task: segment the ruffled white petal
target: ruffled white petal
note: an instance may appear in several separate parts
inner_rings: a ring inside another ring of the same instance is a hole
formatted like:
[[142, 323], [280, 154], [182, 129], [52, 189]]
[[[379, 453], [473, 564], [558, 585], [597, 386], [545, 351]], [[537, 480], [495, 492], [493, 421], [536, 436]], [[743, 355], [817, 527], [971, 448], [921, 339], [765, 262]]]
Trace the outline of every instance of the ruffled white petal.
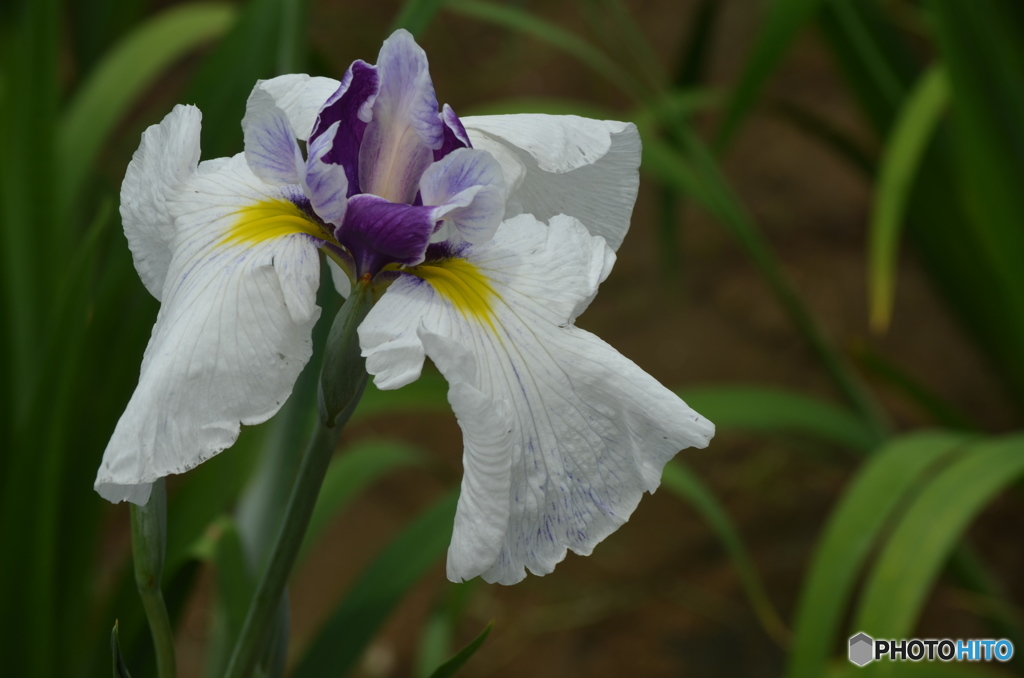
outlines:
[[207, 164], [166, 201], [168, 212], [175, 217], [176, 234], [170, 248], [173, 253], [162, 292], [163, 301], [143, 362], [138, 385], [108, 444], [96, 481], [96, 490], [109, 501], [146, 502], [150, 484], [159, 477], [184, 472], [235, 443], [241, 424], [257, 424], [271, 417], [285, 401], [311, 352], [311, 331], [321, 311], [314, 302], [319, 279], [318, 241], [304, 233], [269, 235], [251, 230], [239, 233], [238, 225], [245, 209], [261, 204], [269, 215], [268, 204], [286, 205], [291, 196], [256, 179], [242, 156]]
[[[490, 244], [464, 247], [459, 255], [467, 265], [448, 265], [444, 275], [418, 268], [421, 278], [406, 274], [392, 285], [358, 330], [368, 369], [379, 388], [395, 388], [417, 378], [425, 355], [431, 357], [450, 380], [450, 398], [464, 430], [468, 498], [456, 519], [459, 540], [453, 540], [450, 571], [456, 580], [479, 575], [488, 581], [510, 584], [523, 579], [526, 568], [536, 574], [548, 574], [570, 549], [584, 555], [628, 518], [644, 492], [658, 488], [663, 467], [682, 447], [706, 447], [714, 426], [645, 372], [595, 336], [573, 326], [571, 320], [592, 299], [612, 260], [602, 238], [591, 236], [575, 218], [555, 217], [548, 226], [525, 214], [502, 224]], [[505, 496], [499, 454], [510, 454], [507, 501], [508, 521], [496, 550], [494, 525]], [[475, 362], [475, 373], [453, 346], [463, 347]], [[511, 418], [505, 440], [502, 407]]]
[[121, 203], [120, 210], [125, 234], [140, 278], [151, 294], [159, 300], [171, 258], [170, 244], [175, 232], [173, 219], [168, 210], [167, 201], [196, 170], [200, 155], [201, 112], [196, 107], [178, 105], [157, 125], [151, 126], [143, 133], [141, 143], [128, 167], [121, 189]]
[[465, 469], [447, 562], [448, 578], [456, 582], [469, 579], [488, 569], [498, 559], [509, 519], [509, 500], [511, 462], [513, 454], [512, 439], [509, 435], [513, 425], [512, 416], [506, 401], [494, 401], [476, 388], [476, 361], [466, 348], [444, 337], [420, 330], [420, 339], [449, 384], [448, 398], [463, 432], [464, 442], [463, 464]]
[[319, 77], [311, 77], [305, 74], [288, 74], [265, 80], [258, 81], [257, 87], [266, 91], [272, 96], [276, 105], [285, 112], [298, 139], [306, 142], [311, 132], [318, 112], [330, 96], [338, 89], [340, 82], [331, 78]]
[[626, 234], [638, 190], [641, 143], [636, 127], [631, 123], [595, 120], [571, 115], [561, 116], [526, 114], [461, 118], [474, 147], [492, 153], [502, 166], [509, 191], [505, 219], [527, 212], [544, 221], [562, 213], [580, 220], [592, 234], [602, 236], [613, 250], [617, 250]]

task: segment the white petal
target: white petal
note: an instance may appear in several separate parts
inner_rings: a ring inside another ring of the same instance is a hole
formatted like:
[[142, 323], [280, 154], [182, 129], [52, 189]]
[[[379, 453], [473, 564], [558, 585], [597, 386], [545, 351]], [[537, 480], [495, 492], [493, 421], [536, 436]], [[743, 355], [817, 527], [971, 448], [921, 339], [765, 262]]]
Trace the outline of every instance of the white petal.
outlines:
[[164, 288], [161, 309], [143, 360], [139, 383], [108, 444], [96, 482], [96, 490], [110, 501], [146, 501], [149, 483], [164, 475], [184, 472], [235, 443], [241, 424], [257, 424], [274, 415], [286, 399], [311, 352], [311, 331], [321, 311], [314, 302], [319, 279], [318, 241], [293, 225], [302, 218], [283, 190], [263, 184], [251, 173], [242, 154], [195, 175], [167, 204], [176, 219], [177, 234], [172, 244], [173, 254]]
[[[456, 519], [465, 532], [456, 553], [470, 553], [453, 571], [459, 578], [481, 575], [486, 580], [509, 584], [523, 579], [526, 567], [535, 574], [549, 573], [569, 549], [584, 555], [628, 518], [644, 492], [658, 488], [663, 467], [682, 447], [706, 447], [714, 426], [645, 372], [595, 336], [572, 325], [571, 319], [593, 296], [610, 263], [607, 245], [570, 217], [553, 218], [549, 227], [525, 214], [502, 224], [490, 244], [463, 247], [458, 259], [440, 265], [442, 273], [421, 267], [395, 281], [358, 330], [368, 369], [379, 388], [395, 388], [418, 377], [425, 354], [435, 361], [450, 380], [466, 442], [468, 488], [487, 488], [499, 505], [505, 495], [495, 487], [502, 477], [494, 457], [502, 443], [511, 447], [507, 508], [508, 522], [495, 561], [469, 569], [465, 562], [480, 562], [481, 544], [494, 544], [492, 519], [502, 507], [487, 506], [482, 489], [466, 503], [479, 517], [462, 515]], [[451, 343], [464, 347], [476, 362], [475, 371], [461, 366]], [[511, 417], [511, 432], [501, 442], [497, 418], [504, 406]], [[432, 335], [443, 337], [450, 343], [424, 339]]]
[[257, 86], [271, 94], [277, 106], [285, 112], [298, 138], [303, 141], [307, 141], [311, 132], [317, 115], [320, 109], [327, 100], [340, 86], [340, 82], [331, 78], [319, 77], [311, 77], [305, 74], [291, 74], [279, 76], [268, 80], [258, 81]]
[[153, 296], [159, 300], [171, 258], [170, 244], [175, 234], [173, 219], [167, 209], [167, 201], [196, 170], [200, 154], [201, 113], [196, 107], [178, 105], [157, 125], [151, 126], [143, 133], [141, 143], [128, 167], [121, 189], [121, 202], [120, 211], [125, 232], [136, 268], [143, 283]]
[[421, 331], [420, 339], [449, 384], [448, 399], [463, 431], [464, 443], [463, 463], [465, 469], [447, 562], [447, 575], [453, 582], [467, 580], [490, 568], [499, 556], [509, 519], [510, 466], [513, 450], [509, 433], [512, 429], [512, 415], [506, 402], [491, 400], [474, 386], [476, 379], [476, 361], [466, 348], [442, 336]]
[[595, 120], [571, 115], [563, 116], [528, 114], [461, 118], [474, 147], [493, 153], [502, 166], [510, 193], [505, 214], [506, 219], [521, 213], [530, 213], [542, 221], [558, 214], [565, 214], [579, 219], [592, 234], [603, 236], [612, 248], [617, 250], [626, 234], [638, 190], [641, 143], [636, 127], [631, 123]]

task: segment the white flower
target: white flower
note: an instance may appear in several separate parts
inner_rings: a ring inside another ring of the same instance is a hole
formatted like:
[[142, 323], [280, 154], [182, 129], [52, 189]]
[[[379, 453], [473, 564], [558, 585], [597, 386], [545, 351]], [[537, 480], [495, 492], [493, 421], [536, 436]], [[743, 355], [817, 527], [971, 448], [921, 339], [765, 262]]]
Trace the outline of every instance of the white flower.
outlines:
[[[363, 355], [379, 389], [398, 388], [417, 379], [428, 356], [449, 382], [448, 397], [464, 433], [464, 473], [447, 571], [454, 582], [480, 575], [489, 582], [515, 583], [529, 571], [545, 575], [571, 550], [584, 555], [628, 518], [644, 492], [658, 488], [663, 465], [683, 447], [706, 447], [714, 426], [610, 346], [574, 325], [609, 273], [628, 224], [638, 185], [640, 141], [634, 125], [569, 116], [515, 115], [461, 119], [446, 105], [439, 113], [424, 54], [407, 32], [399, 31], [385, 42], [375, 67], [357, 60], [341, 82], [293, 74], [258, 83], [246, 106], [244, 154], [199, 163], [200, 111], [182, 105], [145, 133], [121, 187], [124, 228], [142, 281], [162, 305], [143, 361], [140, 382], [107, 447], [95, 486], [107, 500], [146, 503], [153, 480], [191, 468], [233, 444], [242, 425], [263, 422], [280, 408], [310, 355], [321, 249], [328, 255], [343, 295], [356, 277], [389, 287], [358, 329]], [[306, 159], [296, 139], [307, 142]]]

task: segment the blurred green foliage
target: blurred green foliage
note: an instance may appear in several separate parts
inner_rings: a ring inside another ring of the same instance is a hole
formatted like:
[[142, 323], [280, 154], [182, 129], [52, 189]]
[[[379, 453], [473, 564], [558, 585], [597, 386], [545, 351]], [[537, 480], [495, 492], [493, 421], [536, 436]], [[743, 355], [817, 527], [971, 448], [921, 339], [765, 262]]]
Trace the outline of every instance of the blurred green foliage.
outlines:
[[[888, 637], [912, 636], [923, 605], [944, 567], [983, 602], [979, 612], [992, 631], [1024, 648], [1024, 625], [1005, 600], [1004, 587], [960, 538], [977, 514], [1024, 475], [1024, 437], [972, 431], [969, 420], [891, 365], [870, 358], [857, 363], [892, 380], [951, 431], [897, 433], [857, 365], [834, 344], [802, 300], [761, 230], [722, 172], [718, 158], [761, 100], [764, 86], [804, 30], [818, 26], [883, 147], [876, 159], [804, 110], [781, 111], [874, 181], [874, 211], [865, 236], [865, 264], [876, 328], [883, 329], [893, 311], [901, 235], [905, 230], [934, 282], [1019, 405], [1024, 405], [1024, 11], [1015, 0], [925, 1], [776, 0], [770, 6], [736, 83], [720, 93], [707, 90], [704, 73], [721, 3], [701, 1], [677, 64], [664, 65], [627, 8], [617, 0], [579, 0], [589, 33], [551, 23], [530, 3], [475, 0], [409, 0], [393, 22], [419, 33], [451, 14], [501, 28], [509, 40], [546, 43], [592, 69], [620, 92], [643, 134], [645, 179], [659, 185], [663, 207], [658, 227], [668, 276], [680, 250], [678, 203], [691, 200], [734, 237], [835, 385], [837, 404], [765, 385], [715, 385], [682, 394], [726, 432], [809, 442], [826, 454], [841, 449], [861, 464], [823, 529], [792, 620], [783, 621], [727, 511], [709, 486], [680, 462], [672, 462], [663, 479], [668, 490], [693, 506], [723, 543], [766, 634], [789, 649], [788, 677], [846, 674], [842, 663], [831, 665], [850, 630]], [[159, 11], [149, 0], [22, 0], [0, 6], [0, 294], [4, 326], [0, 336], [0, 487], [0, 609], [4, 610], [4, 674], [36, 677], [109, 675], [113, 646], [115, 674], [152, 675], [155, 659], [124, 545], [114, 544], [109, 512], [90, 486], [104, 445], [132, 389], [156, 306], [138, 282], [118, 226], [117, 181], [98, 168], [122, 128], [137, 132], [163, 115], [147, 105], [155, 85], [187, 57], [198, 61], [180, 97], [202, 108], [204, 157], [229, 155], [241, 148], [240, 115], [255, 79], [305, 69], [308, 6], [285, 0], [180, 3]], [[201, 563], [216, 572], [206, 674], [219, 676], [229, 658], [297, 468], [296, 442], [308, 432], [315, 409], [315, 360], [304, 373], [289, 404], [272, 422], [242, 435], [238, 452], [223, 454], [183, 477], [171, 497], [162, 587], [172, 623], [178, 623]], [[295, 676], [334, 674], [352, 669], [378, 629], [425, 571], [442, 558], [450, 535], [455, 494], [449, 494], [417, 518], [382, 551], [338, 604], [296, 664]], [[303, 553], [358, 493], [392, 470], [426, 462], [425, 453], [404, 444], [377, 440], [353, 446], [333, 460]], [[435, 615], [423, 635], [421, 675], [451, 675], [481, 646], [491, 627], [446, 663], [469, 588], [456, 588], [460, 602]], [[355, 418], [436, 407], [446, 388], [436, 374], [392, 396], [370, 389]], [[622, 117], [590, 102], [535, 99], [489, 102], [487, 112], [539, 111]], [[267, 676], [283, 673], [289, 623], [284, 612], [262, 666]], [[693, 128], [696, 117], [720, 107], [719, 126], [710, 143]], [[319, 303], [328, 310], [339, 303], [324, 284]], [[969, 667], [942, 667], [954, 676], [981, 675]], [[892, 675], [921, 673], [915, 665], [894, 665]], [[106, 159], [123, 169], [128, 158]]]

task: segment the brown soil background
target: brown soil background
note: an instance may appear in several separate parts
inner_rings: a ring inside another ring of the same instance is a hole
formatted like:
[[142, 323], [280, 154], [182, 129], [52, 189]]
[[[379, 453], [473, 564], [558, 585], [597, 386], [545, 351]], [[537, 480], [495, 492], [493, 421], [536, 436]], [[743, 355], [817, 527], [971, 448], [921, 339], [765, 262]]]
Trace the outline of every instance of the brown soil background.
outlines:
[[[552, 574], [510, 587], [475, 584], [456, 642], [469, 642], [490, 619], [496, 624], [489, 640], [462, 672], [465, 677], [778, 676], [786, 654], [759, 626], [719, 540], [691, 508], [665, 490], [645, 498], [631, 520], [585, 559], [571, 554]], [[883, 339], [868, 335], [865, 295], [865, 230], [871, 195], [870, 181], [830, 151], [763, 107], [748, 121], [724, 161], [726, 173], [826, 332], [845, 350], [868, 344], [992, 431], [1020, 425], [986, 362], [949, 315], [910, 252], [903, 253], [893, 327]], [[681, 250], [674, 276], [661, 271], [656, 233], [658, 186], [645, 174], [631, 228], [612, 274], [580, 322], [671, 387], [739, 383], [781, 386], [839, 402], [824, 373], [742, 251], [720, 225], [690, 206], [679, 212]], [[684, 458], [723, 501], [751, 551], [773, 601], [789, 623], [807, 564], [828, 514], [857, 465], [844, 452], [722, 432], [705, 451], [685, 451]], [[396, 435], [421, 445], [437, 459], [437, 469], [399, 472], [373, 486], [332, 525], [320, 547], [293, 579], [293, 651], [302, 649], [358, 574], [395, 534], [460, 477], [461, 439], [452, 416], [409, 416], [365, 423], [346, 432], [346, 439]], [[546, 45], [442, 11], [423, 37], [439, 99], [463, 113], [498, 100], [520, 97], [570, 98], [627, 111], [628, 102], [584, 66]], [[799, 41], [761, 99], [794, 101], [819, 113], [877, 150], [822, 41], [812, 31]], [[312, 39], [337, 78], [355, 57], [373, 61], [397, 8], [395, 2], [329, 0], [312, 4]], [[418, 639], [425, 618], [452, 591], [440, 562], [402, 603], [367, 653], [359, 676], [412, 676]], [[971, 530], [970, 539], [1001, 575], [1018, 607], [1024, 597], [1024, 555], [1019, 532], [1024, 506], [1019, 493], [997, 500]], [[724, 89], [734, 82], [763, 18], [764, 3], [754, 0], [723, 0], [708, 73], [709, 85]], [[664, 64], [675, 64], [691, 27], [696, 1], [627, 2]], [[970, 597], [944, 581], [931, 599], [918, 630], [923, 636], [976, 637], [985, 633]], [[200, 675], [209, 595], [205, 587], [194, 601], [179, 640], [183, 676]], [[871, 382], [902, 431], [928, 425], [926, 417], [884, 383]], [[530, 3], [564, 28], [586, 33], [578, 2]]]

